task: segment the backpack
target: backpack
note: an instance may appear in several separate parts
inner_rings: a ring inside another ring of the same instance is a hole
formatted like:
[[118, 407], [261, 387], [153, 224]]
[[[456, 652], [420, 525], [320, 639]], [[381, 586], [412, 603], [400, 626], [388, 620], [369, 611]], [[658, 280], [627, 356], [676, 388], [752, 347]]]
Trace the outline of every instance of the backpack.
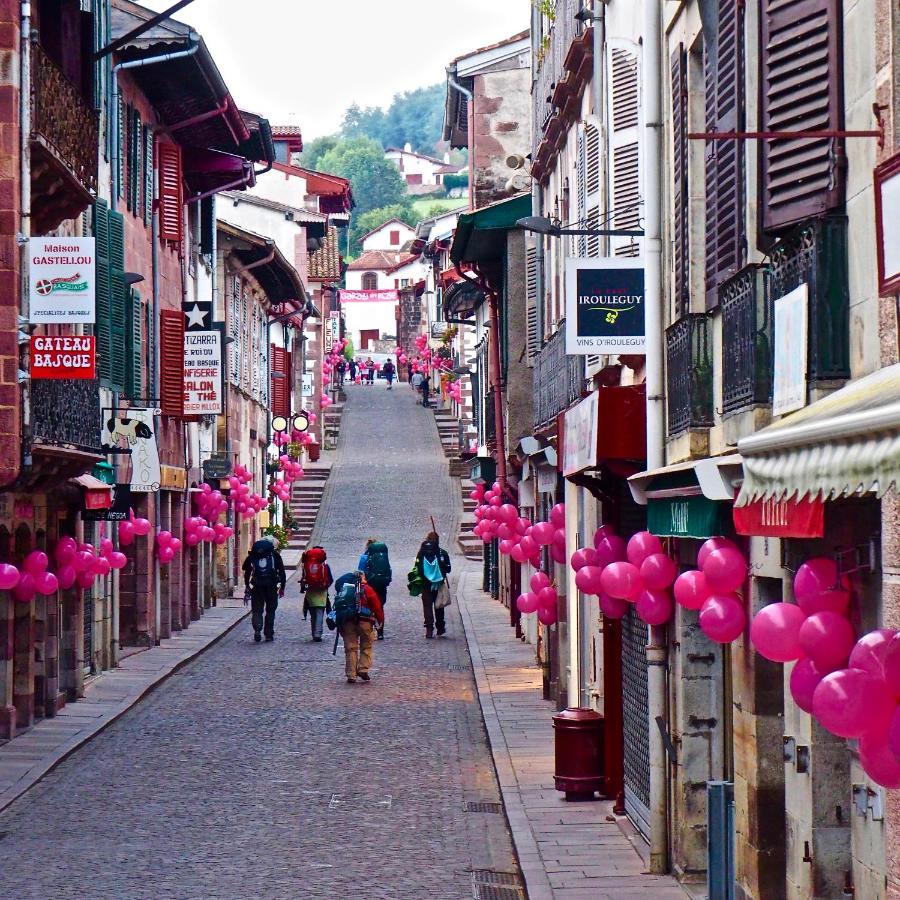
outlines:
[[323, 548], [317, 546], [310, 549], [303, 554], [303, 580], [308, 590], [327, 590], [330, 580], [328, 567], [326, 563], [327, 555]]
[[383, 543], [377, 542], [370, 545], [367, 550], [367, 559], [365, 569], [365, 576], [370, 585], [377, 590], [385, 590], [392, 581], [392, 574], [388, 554], [388, 547]]
[[339, 628], [348, 621], [362, 617], [372, 617], [372, 612], [363, 603], [361, 599], [362, 590], [360, 583], [346, 583], [340, 590], [333, 603], [332, 610], [335, 626]]
[[440, 554], [438, 553], [433, 561], [426, 558], [422, 560], [425, 579], [433, 584], [441, 584], [444, 580], [444, 575], [440, 563]]
[[276, 564], [274, 546], [270, 541], [262, 540], [254, 544], [251, 553], [251, 573], [253, 585], [257, 587], [272, 586], [278, 582], [278, 575]]

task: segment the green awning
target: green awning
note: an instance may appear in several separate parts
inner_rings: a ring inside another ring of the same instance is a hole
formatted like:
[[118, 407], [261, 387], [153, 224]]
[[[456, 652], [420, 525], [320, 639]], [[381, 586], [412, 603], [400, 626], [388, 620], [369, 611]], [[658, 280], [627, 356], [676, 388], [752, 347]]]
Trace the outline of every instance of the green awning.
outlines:
[[694, 495], [649, 500], [647, 506], [648, 531], [658, 536], [705, 539], [723, 534], [723, 510], [729, 504], [713, 501], [701, 495]]
[[506, 248], [506, 233], [515, 227], [518, 220], [530, 215], [532, 211], [531, 193], [524, 193], [460, 216], [450, 252], [451, 259], [456, 263], [468, 262], [475, 263], [502, 259]]

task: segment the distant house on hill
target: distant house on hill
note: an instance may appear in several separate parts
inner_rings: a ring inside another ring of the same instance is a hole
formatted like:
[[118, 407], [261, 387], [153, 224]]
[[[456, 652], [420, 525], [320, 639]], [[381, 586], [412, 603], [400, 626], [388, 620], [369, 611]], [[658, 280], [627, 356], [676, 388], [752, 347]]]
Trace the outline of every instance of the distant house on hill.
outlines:
[[415, 237], [416, 230], [397, 218], [393, 218], [364, 235], [361, 240], [363, 253], [372, 250], [381, 250], [397, 252], [405, 245]]
[[407, 143], [403, 149], [389, 148], [385, 150], [385, 157], [395, 164], [406, 182], [408, 192], [413, 195], [435, 193], [443, 187], [443, 179], [445, 175], [458, 175], [463, 169], [450, 163], [449, 153], [443, 160], [413, 152], [411, 144]]

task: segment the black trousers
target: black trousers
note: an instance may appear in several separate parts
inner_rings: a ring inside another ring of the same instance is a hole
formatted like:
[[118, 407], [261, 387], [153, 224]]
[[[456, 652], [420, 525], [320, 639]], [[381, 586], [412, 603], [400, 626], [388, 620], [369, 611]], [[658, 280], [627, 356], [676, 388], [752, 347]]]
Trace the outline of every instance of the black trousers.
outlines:
[[427, 583], [422, 592], [422, 599], [425, 629], [434, 630], [435, 625], [439, 631], [444, 631], [445, 627], [445, 609], [441, 608], [435, 609], [434, 603], [438, 590], [438, 586], [432, 587]]
[[279, 598], [278, 593], [279, 589], [277, 585], [254, 587], [251, 594], [251, 620], [254, 631], [258, 632], [262, 630], [267, 637], [274, 636], [274, 622]]

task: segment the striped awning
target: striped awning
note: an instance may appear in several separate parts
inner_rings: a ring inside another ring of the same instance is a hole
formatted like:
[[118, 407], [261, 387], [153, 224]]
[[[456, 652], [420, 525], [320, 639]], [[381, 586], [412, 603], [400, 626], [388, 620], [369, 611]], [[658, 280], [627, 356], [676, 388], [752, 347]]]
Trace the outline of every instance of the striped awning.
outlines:
[[900, 484], [900, 363], [857, 380], [828, 396], [740, 441], [737, 447], [743, 459], [744, 479], [736, 505], [741, 506], [758, 499], [820, 498], [826, 500], [859, 494], [873, 493], [879, 496]]

